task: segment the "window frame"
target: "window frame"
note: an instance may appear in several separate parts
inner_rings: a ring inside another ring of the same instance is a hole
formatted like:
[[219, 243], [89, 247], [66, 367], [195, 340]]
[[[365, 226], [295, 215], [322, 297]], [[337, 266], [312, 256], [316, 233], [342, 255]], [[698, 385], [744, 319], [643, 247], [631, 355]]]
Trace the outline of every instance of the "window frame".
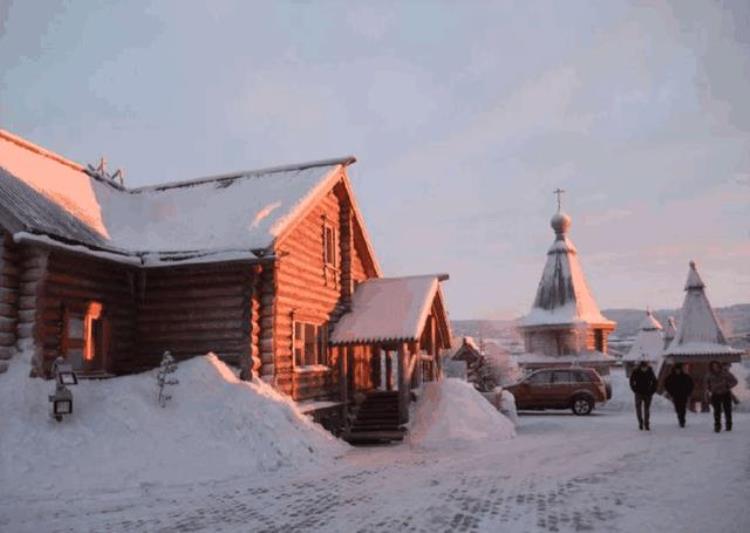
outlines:
[[[82, 305], [62, 304], [62, 326], [60, 342], [61, 351], [65, 359], [76, 367], [77, 372], [107, 371], [108, 365], [109, 325], [105, 304], [98, 300], [91, 300]], [[70, 330], [75, 323], [75, 331]]]
[[333, 224], [326, 220], [324, 220], [322, 228], [323, 256], [323, 262], [325, 267], [331, 267], [336, 268], [337, 265], [336, 256], [337, 241], [336, 230]]
[[316, 324], [310, 321], [293, 319], [292, 330], [292, 359], [294, 370], [302, 370], [329, 369], [328, 344], [328, 328], [327, 324]]

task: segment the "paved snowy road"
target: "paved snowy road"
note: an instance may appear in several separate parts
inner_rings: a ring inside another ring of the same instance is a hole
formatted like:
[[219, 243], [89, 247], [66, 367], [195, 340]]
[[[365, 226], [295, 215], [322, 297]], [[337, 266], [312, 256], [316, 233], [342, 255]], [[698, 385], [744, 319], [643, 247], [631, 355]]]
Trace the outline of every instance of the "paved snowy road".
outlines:
[[271, 482], [259, 479], [236, 479], [190, 486], [146, 486], [112, 493], [78, 494], [46, 499], [40, 495], [0, 502], [0, 530], [5, 532], [28, 531], [434, 531], [630, 531], [731, 532], [750, 531], [750, 415], [738, 414], [734, 433], [712, 434], [710, 415], [692, 415], [685, 430], [678, 429], [670, 413], [656, 413], [652, 433], [637, 432], [632, 415], [606, 412], [582, 419], [564, 414], [534, 414], [522, 417], [518, 437], [512, 441], [455, 452], [419, 452], [404, 445], [385, 448], [355, 449], [326, 473], [287, 474]]

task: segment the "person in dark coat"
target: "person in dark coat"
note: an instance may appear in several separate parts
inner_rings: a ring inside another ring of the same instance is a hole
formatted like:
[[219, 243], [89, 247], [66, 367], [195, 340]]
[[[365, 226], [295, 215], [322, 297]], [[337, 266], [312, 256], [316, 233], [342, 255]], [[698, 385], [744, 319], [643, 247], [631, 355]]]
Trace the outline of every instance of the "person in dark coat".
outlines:
[[650, 407], [652, 398], [657, 388], [657, 379], [653, 371], [648, 362], [644, 360], [640, 362], [639, 366], [631, 373], [630, 380], [630, 387], [634, 394], [636, 413], [640, 430], [650, 430]]
[[723, 367], [718, 361], [712, 361], [709, 365], [709, 371], [705, 378], [706, 391], [710, 396], [710, 401], [712, 405], [714, 413], [714, 428], [717, 433], [721, 431], [721, 415], [723, 410], [725, 419], [725, 431], [732, 431], [732, 394], [731, 389], [738, 384], [737, 380], [728, 369]]
[[692, 378], [684, 371], [682, 363], [676, 363], [672, 368], [664, 383], [666, 391], [672, 399], [680, 427], [685, 428], [686, 418], [685, 420], [687, 403], [694, 388], [694, 383]]

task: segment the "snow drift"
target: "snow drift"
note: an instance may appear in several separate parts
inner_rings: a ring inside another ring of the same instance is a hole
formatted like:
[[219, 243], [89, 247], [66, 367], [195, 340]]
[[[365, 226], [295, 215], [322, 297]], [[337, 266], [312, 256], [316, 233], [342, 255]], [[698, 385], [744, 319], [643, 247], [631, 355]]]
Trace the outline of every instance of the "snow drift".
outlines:
[[27, 492], [124, 488], [138, 485], [191, 483], [240, 476], [252, 477], [284, 467], [311, 467], [328, 464], [346, 450], [346, 446], [303, 415], [292, 401], [260, 381], [244, 382], [213, 354], [181, 362], [174, 375], [181, 383], [171, 389], [172, 398], [164, 409], [157, 405], [155, 371], [103, 381], [83, 381], [73, 388], [74, 414], [60, 424], [49, 418], [47, 396], [53, 389], [53, 382], [28, 378], [29, 356], [14, 358], [6, 375], [0, 375], [0, 498], [6, 489], [16, 494]]
[[459, 448], [477, 444], [483, 441], [499, 441], [511, 438], [515, 435], [514, 424], [500, 412], [467, 382], [454, 378], [448, 378], [438, 382], [432, 382], [425, 385], [414, 412], [408, 440], [411, 445], [428, 449]]

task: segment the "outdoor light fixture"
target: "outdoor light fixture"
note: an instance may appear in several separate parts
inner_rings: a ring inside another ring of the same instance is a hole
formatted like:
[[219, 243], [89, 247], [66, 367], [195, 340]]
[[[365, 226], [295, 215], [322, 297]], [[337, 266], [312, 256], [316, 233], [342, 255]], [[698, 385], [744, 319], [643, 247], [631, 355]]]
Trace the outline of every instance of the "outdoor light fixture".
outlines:
[[[57, 383], [61, 385], [77, 385], [78, 381], [77, 376], [72, 369], [72, 364], [63, 362], [57, 363], [57, 359], [55, 365], [56, 377]], [[58, 360], [62, 360], [62, 358], [58, 358]]]
[[77, 377], [70, 363], [66, 363], [62, 357], [58, 357], [53, 364], [53, 370], [55, 374], [55, 389], [54, 394], [48, 396], [51, 409], [51, 415], [56, 421], [61, 422], [64, 415], [71, 415], [73, 411], [73, 398], [72, 393], [67, 387], [67, 385], [76, 385], [78, 382]]

